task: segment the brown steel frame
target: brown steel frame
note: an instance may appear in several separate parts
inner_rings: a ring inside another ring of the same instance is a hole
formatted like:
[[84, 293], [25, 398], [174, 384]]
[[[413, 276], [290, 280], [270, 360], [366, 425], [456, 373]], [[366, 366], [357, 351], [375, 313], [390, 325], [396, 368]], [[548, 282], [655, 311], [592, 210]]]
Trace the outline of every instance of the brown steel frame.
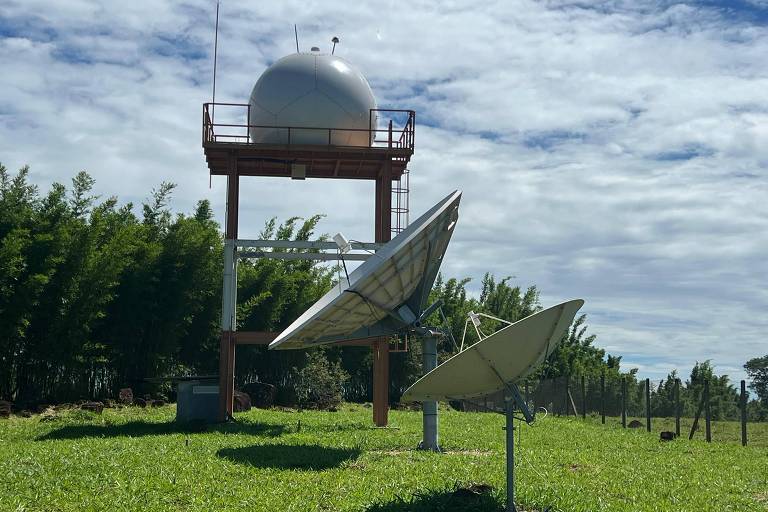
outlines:
[[[249, 104], [221, 103], [207, 103], [203, 105], [202, 143], [211, 175], [227, 175], [227, 207], [225, 229], [225, 240], [238, 239], [239, 176], [273, 176], [292, 177], [291, 166], [295, 164], [306, 165], [306, 178], [364, 179], [375, 181], [375, 243], [384, 243], [390, 240], [392, 231], [392, 184], [402, 176], [414, 151], [415, 131], [415, 111], [409, 110], [370, 109], [369, 122], [378, 113], [407, 114], [407, 120], [402, 128], [395, 129], [390, 118], [386, 129], [355, 129], [303, 127], [263, 127], [247, 124], [215, 123], [215, 106], [244, 107], [249, 120], [250, 108]], [[222, 331], [220, 347], [220, 399], [219, 418], [223, 421], [232, 416], [234, 389], [235, 351], [236, 344], [268, 344], [277, 333]], [[342, 344], [356, 346], [371, 346], [373, 353], [373, 419], [376, 426], [386, 426], [388, 422], [389, 372], [389, 340], [385, 338], [346, 341]], [[288, 144], [267, 144], [251, 142], [250, 135], [252, 128], [288, 129]], [[372, 146], [343, 146], [330, 144], [334, 131], [368, 131]], [[290, 132], [296, 130], [328, 130], [329, 145], [290, 144]], [[245, 128], [245, 134], [239, 136], [215, 133], [217, 128]], [[375, 137], [382, 132], [386, 134], [386, 140], [379, 140]]]

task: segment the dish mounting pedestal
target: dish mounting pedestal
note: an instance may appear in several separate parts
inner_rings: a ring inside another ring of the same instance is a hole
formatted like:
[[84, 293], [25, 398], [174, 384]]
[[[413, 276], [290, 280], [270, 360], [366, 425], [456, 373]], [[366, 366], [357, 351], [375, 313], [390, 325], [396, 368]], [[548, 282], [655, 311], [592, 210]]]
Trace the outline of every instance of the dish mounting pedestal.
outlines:
[[527, 424], [533, 423], [533, 417], [516, 384], [508, 384], [506, 389], [510, 392], [510, 396], [505, 396], [506, 464], [506, 487], [507, 499], [506, 512], [517, 512], [515, 504], [515, 493], [514, 470], [515, 463], [514, 454], [514, 413], [516, 406], [522, 413]]

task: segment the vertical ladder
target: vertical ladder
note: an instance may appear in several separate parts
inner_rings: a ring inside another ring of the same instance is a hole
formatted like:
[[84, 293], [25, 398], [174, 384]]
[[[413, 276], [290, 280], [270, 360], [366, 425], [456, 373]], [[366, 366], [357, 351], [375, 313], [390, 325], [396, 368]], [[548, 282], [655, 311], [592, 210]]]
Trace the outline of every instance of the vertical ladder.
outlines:
[[405, 168], [399, 179], [394, 181], [392, 188], [392, 206], [391, 210], [392, 214], [391, 229], [393, 237], [403, 231], [409, 225], [409, 170]]
[[[398, 180], [394, 181], [392, 188], [392, 210], [391, 231], [393, 237], [403, 231], [409, 224], [409, 169], [405, 168], [402, 174]], [[397, 353], [408, 352], [408, 335], [404, 334], [390, 340], [390, 353]]]

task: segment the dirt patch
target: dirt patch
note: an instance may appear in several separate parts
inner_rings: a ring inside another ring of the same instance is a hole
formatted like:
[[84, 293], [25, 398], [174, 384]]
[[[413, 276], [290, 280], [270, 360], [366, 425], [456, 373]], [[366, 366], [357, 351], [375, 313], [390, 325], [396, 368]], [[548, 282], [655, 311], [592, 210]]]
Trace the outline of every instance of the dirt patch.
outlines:
[[417, 450], [378, 450], [374, 451], [369, 452], [371, 453], [381, 455], [394, 456], [398, 456], [403, 454], [410, 453], [415, 451]]
[[574, 472], [581, 471], [589, 470], [591, 466], [577, 463], [571, 463], [569, 464], [563, 464], [563, 467], [569, 470]]
[[446, 451], [443, 453], [450, 455], [457, 455], [477, 457], [487, 457], [493, 454], [491, 451], [471, 450], [457, 450], [453, 451]]
[[[449, 450], [442, 453], [448, 455], [456, 455], [476, 457], [487, 457], [494, 453], [490, 451], [472, 450]], [[414, 449], [408, 449], [404, 450], [380, 450], [369, 452], [375, 454], [391, 456], [399, 456], [404, 454], [417, 452], [420, 450]]]

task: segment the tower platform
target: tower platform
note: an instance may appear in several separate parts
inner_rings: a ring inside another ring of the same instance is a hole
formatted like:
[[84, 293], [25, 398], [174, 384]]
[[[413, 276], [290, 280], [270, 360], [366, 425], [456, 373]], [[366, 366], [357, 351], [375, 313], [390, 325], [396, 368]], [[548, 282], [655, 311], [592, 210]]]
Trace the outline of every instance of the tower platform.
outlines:
[[[250, 119], [249, 104], [217, 103], [205, 103], [203, 111], [203, 139], [202, 144], [211, 175], [228, 175], [233, 172], [240, 176], [294, 177], [298, 175], [302, 178], [327, 178], [376, 180], [385, 175], [391, 180], [399, 180], [406, 168], [414, 151], [415, 112], [410, 110], [371, 109], [370, 118], [384, 118], [388, 125], [385, 129], [353, 130], [329, 127], [259, 126], [233, 122], [215, 122], [213, 115], [217, 107], [220, 112], [225, 109], [227, 119]], [[368, 132], [371, 146], [344, 146], [329, 144], [335, 133], [351, 131]], [[328, 144], [291, 144], [292, 135], [314, 131], [327, 136]], [[251, 136], [261, 130], [279, 131], [286, 143], [280, 144], [254, 142]], [[393, 128], [393, 118], [398, 118], [403, 121]], [[232, 109], [240, 110], [233, 115]]]

